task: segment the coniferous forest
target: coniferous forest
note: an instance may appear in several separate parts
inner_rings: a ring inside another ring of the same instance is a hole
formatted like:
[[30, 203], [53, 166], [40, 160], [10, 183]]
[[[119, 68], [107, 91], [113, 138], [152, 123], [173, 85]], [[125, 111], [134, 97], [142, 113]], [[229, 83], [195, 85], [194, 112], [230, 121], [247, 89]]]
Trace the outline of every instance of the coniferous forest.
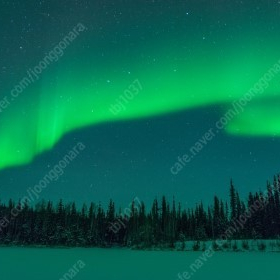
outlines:
[[232, 181], [229, 187], [229, 201], [224, 201], [215, 196], [212, 205], [206, 206], [201, 202], [192, 209], [183, 209], [180, 203], [176, 203], [174, 198], [170, 204], [164, 196], [159, 200], [155, 199], [148, 211], [145, 204], [136, 197], [127, 208], [117, 210], [113, 201], [111, 199], [105, 210], [100, 204], [92, 203], [88, 206], [84, 205], [78, 210], [75, 203], [64, 204], [61, 199], [56, 206], [52, 201], [47, 202], [43, 201], [32, 207], [27, 203], [17, 203], [11, 200], [7, 205], [2, 203], [0, 207], [0, 244], [9, 245], [29, 245], [102, 247], [119, 246], [143, 248], [162, 245], [172, 248], [177, 241], [183, 242], [188, 240], [200, 241], [224, 239], [229, 240], [244, 239], [267, 239], [278, 238], [280, 234], [280, 175], [274, 178], [273, 184], [267, 183], [266, 191], [262, 192], [250, 193], [245, 201], [241, 199]]

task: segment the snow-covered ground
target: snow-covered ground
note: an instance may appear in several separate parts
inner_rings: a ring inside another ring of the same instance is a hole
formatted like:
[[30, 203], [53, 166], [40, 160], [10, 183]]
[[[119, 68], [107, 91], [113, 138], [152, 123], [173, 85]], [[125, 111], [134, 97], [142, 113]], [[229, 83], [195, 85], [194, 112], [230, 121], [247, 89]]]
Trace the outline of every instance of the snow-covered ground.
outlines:
[[64, 279], [91, 280], [161, 280], [173, 280], [178, 279], [178, 273], [180, 273], [182, 279], [189, 279], [200, 280], [210, 279], [221, 280], [228, 279], [248, 280], [279, 279], [280, 275], [279, 265], [280, 257], [280, 253], [272, 252], [218, 252], [207, 254], [200, 252], [145, 251], [136, 251], [124, 249], [48, 249], [26, 248], [0, 248], [0, 280], [18, 280], [22, 279], [31, 280], [59, 280]]

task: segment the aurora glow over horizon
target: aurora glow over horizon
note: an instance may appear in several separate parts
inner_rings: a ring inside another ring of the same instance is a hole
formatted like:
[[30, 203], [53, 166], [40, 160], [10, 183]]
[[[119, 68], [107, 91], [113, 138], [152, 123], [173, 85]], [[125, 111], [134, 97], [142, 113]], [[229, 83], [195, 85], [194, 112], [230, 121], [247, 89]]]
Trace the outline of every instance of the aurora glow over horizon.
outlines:
[[[142, 2], [137, 0], [130, 3], [113, 1], [90, 1], [82, 0], [79, 4], [72, 0], [68, 7], [61, 3], [34, 2], [34, 10], [30, 11], [28, 5], [19, 1], [4, 4], [2, 13], [1, 50], [0, 100], [8, 95], [11, 90], [26, 75], [26, 71], [38, 64], [53, 47], [80, 22], [87, 28], [64, 51], [64, 55], [45, 69], [38, 80], [28, 87], [0, 114], [0, 170], [30, 164], [40, 155], [53, 150], [68, 135], [86, 128], [94, 128], [100, 125], [130, 123], [175, 115], [180, 112], [195, 112], [208, 113], [217, 120], [225, 114], [233, 102], [241, 98], [273, 67], [279, 72], [272, 78], [264, 92], [255, 96], [246, 106], [244, 111], [233, 118], [224, 129], [223, 134], [227, 139], [280, 139], [280, 60], [279, 43], [280, 25], [279, 20], [280, 6], [278, 2], [254, 4], [249, 1], [215, 1], [214, 5], [206, 1], [189, 1], [179, 2], [174, 0]], [[117, 114], [112, 114], [110, 108], [136, 78], [141, 82], [142, 90]]]

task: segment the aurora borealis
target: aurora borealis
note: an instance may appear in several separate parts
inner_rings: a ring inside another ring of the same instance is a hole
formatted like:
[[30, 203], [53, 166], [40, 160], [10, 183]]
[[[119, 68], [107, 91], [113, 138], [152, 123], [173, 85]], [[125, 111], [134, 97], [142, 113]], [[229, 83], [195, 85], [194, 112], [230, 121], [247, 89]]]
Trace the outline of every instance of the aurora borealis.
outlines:
[[[274, 139], [278, 141], [280, 134], [280, 61], [279, 42], [280, 26], [279, 22], [280, 6], [278, 1], [256, 4], [252, 1], [215, 1], [214, 5], [206, 1], [144, 1], [93, 1], [84, 0], [77, 3], [71, 0], [68, 4], [40, 1], [30, 10], [25, 3], [19, 1], [5, 2], [1, 10], [1, 22], [4, 27], [1, 31], [1, 99], [8, 95], [13, 87], [26, 76], [26, 71], [36, 65], [79, 23], [83, 24], [86, 28], [64, 51], [63, 55], [43, 71], [38, 79], [28, 87], [0, 113], [0, 169], [32, 165], [34, 161], [45, 153], [51, 152], [70, 135], [89, 129], [97, 130], [101, 126], [124, 126], [138, 122], [145, 122], [150, 119], [172, 117], [185, 113], [189, 116], [195, 111], [210, 115], [209, 120], [217, 120], [225, 114], [233, 102], [241, 98], [273, 67], [274, 73], [263, 93], [257, 94], [235, 118], [227, 125], [222, 133], [224, 139], [239, 139], [256, 139], [260, 141]], [[118, 114], [113, 114], [110, 109], [136, 79], [141, 83], [142, 89]], [[211, 122], [205, 126], [193, 119], [187, 119], [186, 123], [196, 123], [201, 127], [193, 128], [202, 133], [211, 127]], [[190, 136], [183, 126], [177, 126], [186, 139]], [[172, 165], [176, 156], [172, 153], [167, 164]], [[191, 137], [200, 137], [199, 133], [192, 133]], [[185, 150], [189, 148], [186, 143]]]

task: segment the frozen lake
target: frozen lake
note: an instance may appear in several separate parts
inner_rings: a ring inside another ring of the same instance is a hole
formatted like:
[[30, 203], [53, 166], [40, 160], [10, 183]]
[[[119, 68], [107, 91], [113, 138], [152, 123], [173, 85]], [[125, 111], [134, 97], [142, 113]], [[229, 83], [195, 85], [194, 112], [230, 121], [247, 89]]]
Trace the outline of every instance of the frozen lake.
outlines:
[[[36, 280], [56, 280], [67, 279], [88, 280], [92, 279], [101, 280], [154, 280], [158, 279], [167, 280], [173, 280], [178, 279], [178, 273], [186, 272], [191, 273], [184, 279], [192, 279], [196, 280], [209, 279], [221, 280], [228, 279], [248, 280], [279, 279], [280, 271], [278, 267], [280, 259], [280, 253], [274, 253], [249, 252], [241, 253], [225, 253], [217, 252], [211, 257], [202, 256], [203, 252], [163, 252], [141, 251], [134, 251], [123, 249], [60, 249], [0, 248], [0, 271], [1, 279], [6, 280], [17, 280], [21, 279]], [[190, 269], [190, 265], [194, 263], [199, 258], [202, 265], [195, 273]], [[72, 269], [72, 275], [68, 271]]]

